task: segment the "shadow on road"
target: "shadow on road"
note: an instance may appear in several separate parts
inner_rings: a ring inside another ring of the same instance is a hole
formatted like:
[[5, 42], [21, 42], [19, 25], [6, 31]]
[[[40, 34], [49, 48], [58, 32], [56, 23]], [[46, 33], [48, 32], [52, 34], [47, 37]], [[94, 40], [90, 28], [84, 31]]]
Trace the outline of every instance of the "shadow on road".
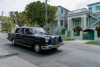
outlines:
[[9, 43], [10, 44], [3, 44], [8, 48], [5, 48], [11, 52], [15, 52], [19, 54], [22, 53], [26, 53], [30, 55], [36, 56], [37, 57], [41, 57], [39, 58], [49, 56], [61, 53], [62, 52], [64, 51], [60, 49], [54, 49], [42, 51], [42, 52], [38, 54], [34, 52], [31, 48], [20, 45], [13, 46], [13, 45]]

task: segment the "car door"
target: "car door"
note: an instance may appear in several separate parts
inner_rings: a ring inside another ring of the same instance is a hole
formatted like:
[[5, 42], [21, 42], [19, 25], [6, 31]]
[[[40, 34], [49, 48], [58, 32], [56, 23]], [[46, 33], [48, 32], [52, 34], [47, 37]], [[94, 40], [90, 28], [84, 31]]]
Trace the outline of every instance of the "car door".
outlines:
[[27, 39], [28, 37], [27, 42], [28, 40], [27, 45], [29, 46], [33, 45], [34, 39], [34, 35], [33, 37], [34, 34], [31, 28], [29, 28], [28, 31]]
[[22, 35], [23, 39], [23, 44], [27, 46], [31, 46], [32, 42], [32, 31], [30, 31], [30, 28], [24, 28], [24, 34]]
[[26, 45], [27, 41], [26, 42], [27, 34], [27, 28], [23, 28], [22, 40], [22, 44], [25, 45]]
[[14, 39], [16, 43], [21, 44], [22, 40], [22, 28], [17, 28], [15, 32], [15, 39]]

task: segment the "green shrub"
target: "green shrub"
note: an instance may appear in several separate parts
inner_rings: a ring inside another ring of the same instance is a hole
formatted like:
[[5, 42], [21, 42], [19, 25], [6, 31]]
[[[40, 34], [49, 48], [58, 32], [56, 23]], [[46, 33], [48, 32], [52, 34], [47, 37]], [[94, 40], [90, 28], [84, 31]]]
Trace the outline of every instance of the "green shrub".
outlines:
[[87, 44], [93, 44], [100, 45], [100, 41], [91, 41], [87, 42]]
[[65, 34], [66, 28], [63, 28], [61, 32], [63, 34]]

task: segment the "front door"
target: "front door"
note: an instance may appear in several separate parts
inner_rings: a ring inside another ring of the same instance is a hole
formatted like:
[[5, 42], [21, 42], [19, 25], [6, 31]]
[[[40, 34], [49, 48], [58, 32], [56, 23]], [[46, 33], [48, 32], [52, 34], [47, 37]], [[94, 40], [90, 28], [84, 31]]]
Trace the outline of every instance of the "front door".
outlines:
[[94, 31], [90, 31], [89, 33], [88, 31], [88, 39], [90, 40], [94, 40]]
[[89, 30], [85, 30], [83, 34], [83, 39], [90, 40], [94, 40], [94, 30], [88, 29]]

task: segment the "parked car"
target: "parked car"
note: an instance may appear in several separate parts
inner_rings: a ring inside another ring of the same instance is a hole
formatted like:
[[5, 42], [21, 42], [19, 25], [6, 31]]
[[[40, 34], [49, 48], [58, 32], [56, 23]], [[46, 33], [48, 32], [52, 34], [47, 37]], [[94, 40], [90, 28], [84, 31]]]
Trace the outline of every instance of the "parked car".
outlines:
[[12, 43], [12, 45], [17, 45], [17, 44], [29, 47], [33, 48], [35, 52], [39, 53], [40, 52], [43, 50], [53, 49], [53, 48], [57, 49], [58, 48], [62, 45], [63, 45], [62, 37], [60, 36], [54, 35], [50, 35], [46, 34], [46, 32], [43, 28], [39, 27], [20, 27], [16, 29], [15, 32], [16, 33], [8, 33], [8, 35], [7, 39], [11, 41]]

